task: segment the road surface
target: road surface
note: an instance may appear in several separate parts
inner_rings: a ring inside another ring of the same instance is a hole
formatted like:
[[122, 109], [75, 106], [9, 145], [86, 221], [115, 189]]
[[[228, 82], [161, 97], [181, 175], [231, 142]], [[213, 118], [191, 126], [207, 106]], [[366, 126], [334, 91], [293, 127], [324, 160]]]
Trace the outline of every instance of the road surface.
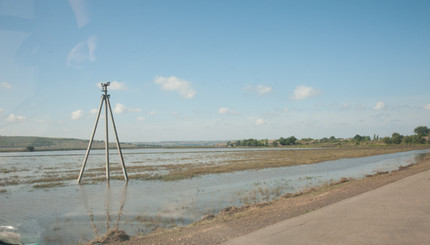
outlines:
[[357, 245], [362, 244], [394, 245], [415, 244], [430, 244], [430, 171], [426, 171], [382, 187], [305, 214], [270, 226], [241, 237], [228, 241], [224, 245], [278, 244], [320, 244], [324, 245], [343, 244]]

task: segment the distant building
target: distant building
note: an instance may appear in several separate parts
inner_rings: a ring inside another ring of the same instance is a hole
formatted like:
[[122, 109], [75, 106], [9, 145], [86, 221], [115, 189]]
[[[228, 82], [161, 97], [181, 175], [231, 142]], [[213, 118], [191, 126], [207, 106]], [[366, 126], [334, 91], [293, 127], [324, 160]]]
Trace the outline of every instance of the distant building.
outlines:
[[219, 143], [215, 144], [215, 147], [219, 148], [223, 148], [227, 147], [227, 142], [221, 142], [223, 143]]

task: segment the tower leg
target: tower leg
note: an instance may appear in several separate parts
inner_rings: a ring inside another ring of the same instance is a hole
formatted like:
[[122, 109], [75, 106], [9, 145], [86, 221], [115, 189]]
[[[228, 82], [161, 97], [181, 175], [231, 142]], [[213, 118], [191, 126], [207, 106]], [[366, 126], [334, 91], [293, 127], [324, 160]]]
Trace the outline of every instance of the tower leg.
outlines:
[[96, 120], [94, 126], [90, 141], [89, 142], [87, 149], [86, 154], [84, 158], [83, 164], [77, 181], [80, 183], [86, 164], [89, 154], [92, 144], [96, 130], [101, 112], [104, 100], [104, 96], [102, 96]]
[[121, 148], [115, 123], [111, 107], [109, 97], [107, 97], [107, 105], [108, 105], [111, 118], [114, 131], [116, 139], [116, 143], [117, 147], [121, 162], [122, 166], [123, 174], [126, 181], [128, 181], [128, 177], [126, 169], [124, 162]]
[[106, 179], [109, 180], [110, 180], [109, 166], [109, 146], [108, 127], [108, 95], [105, 93], [105, 131], [105, 145], [106, 163]]

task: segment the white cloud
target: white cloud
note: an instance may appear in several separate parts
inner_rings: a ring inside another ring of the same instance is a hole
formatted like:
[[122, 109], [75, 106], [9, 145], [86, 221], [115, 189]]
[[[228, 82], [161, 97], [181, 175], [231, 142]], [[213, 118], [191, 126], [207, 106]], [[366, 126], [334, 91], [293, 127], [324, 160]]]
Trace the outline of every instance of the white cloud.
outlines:
[[428, 104], [423, 107], [425, 110], [430, 110], [430, 104]]
[[218, 113], [221, 114], [227, 114], [230, 110], [231, 109], [227, 108], [221, 107], [223, 108], [219, 108]]
[[[110, 83], [110, 84], [108, 88], [108, 90], [127, 90], [127, 87], [125, 83], [123, 82], [113, 81], [111, 82]], [[98, 86], [101, 90], [102, 86], [101, 88], [101, 83], [106, 83], [104, 82], [98, 82], [97, 84], [97, 88]]]
[[78, 109], [80, 110], [77, 110], [71, 113], [71, 119], [76, 120], [82, 118], [84, 115], [84, 113], [82, 109]]
[[137, 120], [140, 121], [145, 121], [147, 119], [144, 117], [138, 117]]
[[112, 90], [127, 90], [127, 85], [126, 87], [125, 83], [116, 81], [114, 81], [110, 83], [110, 87], [108, 87]]
[[261, 96], [263, 96], [274, 91], [273, 90], [271, 87], [262, 85], [258, 85], [257, 88], [257, 94]]
[[255, 93], [259, 96], [263, 96], [273, 92], [273, 89], [271, 87], [259, 84], [261, 85], [256, 86], [258, 87], [248, 86], [244, 87], [245, 92], [246, 91], [249, 91], [253, 93]]
[[124, 105], [117, 103], [114, 108], [113, 111], [114, 113], [121, 114], [127, 111], [126, 107]]
[[124, 104], [117, 103], [114, 108], [113, 111], [114, 113], [121, 114], [127, 112], [141, 112], [141, 109], [139, 108], [128, 108], [123, 105]]
[[96, 45], [97, 37], [94, 35], [87, 40], [87, 43], [89, 51], [89, 59], [92, 63], [93, 62], [96, 60], [95, 52], [96, 50]]
[[322, 92], [320, 91], [308, 86], [303, 85], [301, 86], [297, 86], [295, 90], [294, 89], [294, 94], [292, 98], [294, 100], [301, 100], [316, 96], [320, 94]]
[[218, 114], [222, 115], [223, 114], [236, 114], [237, 112], [230, 109], [228, 108], [222, 107], [218, 109]]
[[93, 108], [93, 109], [90, 110], [90, 112], [93, 116], [94, 115], [98, 113], [98, 109]]
[[71, 66], [75, 63], [81, 63], [88, 59], [88, 54], [85, 54], [84, 50], [86, 45], [85, 46], [85, 42], [80, 42], [76, 45], [75, 45], [69, 53], [67, 59], [67, 66]]
[[26, 120], [26, 117], [24, 116], [17, 116], [13, 114], [10, 114], [8, 118], [5, 119], [5, 121], [10, 122], [20, 122]]
[[255, 124], [258, 126], [262, 125], [266, 122], [261, 118], [260, 118], [258, 119], [257, 119]]
[[284, 112], [288, 112], [289, 110], [286, 106], [284, 109]]
[[89, 62], [93, 62], [97, 59], [96, 58], [95, 54], [97, 37], [94, 35], [88, 38], [88, 40], [81, 42], [80, 42], [73, 47], [69, 53], [67, 59], [67, 66], [72, 67], [70, 66], [75, 66], [79, 67], [82, 63], [89, 61]]
[[89, 17], [87, 5], [85, 0], [69, 0], [69, 3], [75, 15], [76, 20], [79, 28], [80, 28], [86, 25], [89, 21]]
[[187, 99], [191, 99], [195, 96], [196, 92], [191, 86], [191, 82], [178, 78], [174, 76], [166, 77], [158, 76], [160, 77], [156, 77], [154, 81], [156, 84], [160, 84], [162, 89], [164, 90], [177, 92], [182, 96]]
[[12, 88], [12, 85], [7, 82], [1, 82], [0, 85], [3, 89], [4, 88], [8, 89]]
[[383, 102], [379, 102], [381, 101], [377, 102], [377, 103], [374, 108], [374, 110], [383, 110], [381, 109], [385, 108], [385, 103]]

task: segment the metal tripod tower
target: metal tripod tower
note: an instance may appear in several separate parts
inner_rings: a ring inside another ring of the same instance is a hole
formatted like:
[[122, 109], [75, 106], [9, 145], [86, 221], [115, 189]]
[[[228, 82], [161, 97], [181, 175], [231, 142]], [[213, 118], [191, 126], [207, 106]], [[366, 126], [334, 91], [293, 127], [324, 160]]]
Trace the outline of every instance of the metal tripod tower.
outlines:
[[109, 98], [111, 96], [107, 94], [107, 88], [110, 84], [111, 82], [101, 83], [102, 91], [103, 93], [95, 123], [91, 137], [82, 166], [77, 182], [80, 183], [85, 169], [86, 164], [91, 148], [96, 130], [100, 116], [103, 105], [105, 103], [105, 143], [106, 165], [106, 179], [110, 181], [109, 166], [109, 147], [108, 126], [108, 108], [109, 110], [111, 119], [114, 131], [116, 138], [116, 143], [122, 166], [123, 173], [125, 181], [128, 181], [128, 177], [126, 169], [124, 162], [119, 140], [116, 128], [112, 111]]

